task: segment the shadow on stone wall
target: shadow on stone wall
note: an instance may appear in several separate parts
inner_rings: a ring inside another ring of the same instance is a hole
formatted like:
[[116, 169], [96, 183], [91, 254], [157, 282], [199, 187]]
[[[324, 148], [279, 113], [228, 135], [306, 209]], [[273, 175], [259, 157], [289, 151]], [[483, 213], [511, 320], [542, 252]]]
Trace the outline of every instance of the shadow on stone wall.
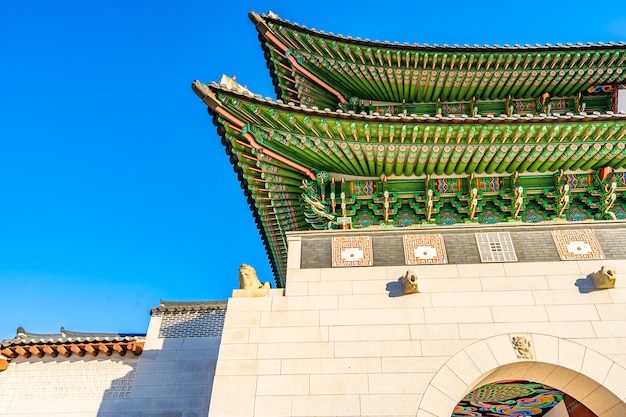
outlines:
[[[117, 417], [121, 415], [129, 417], [206, 417], [208, 412], [221, 337], [194, 337], [194, 333], [186, 333], [192, 337], [171, 337], [146, 340], [144, 351], [139, 357], [133, 376], [128, 374], [111, 382], [110, 388], [106, 390], [97, 417]], [[194, 316], [178, 320], [163, 327], [158, 333], [162, 334], [183, 334], [179, 330], [197, 328], [203, 318]], [[203, 329], [198, 329], [201, 334]]]

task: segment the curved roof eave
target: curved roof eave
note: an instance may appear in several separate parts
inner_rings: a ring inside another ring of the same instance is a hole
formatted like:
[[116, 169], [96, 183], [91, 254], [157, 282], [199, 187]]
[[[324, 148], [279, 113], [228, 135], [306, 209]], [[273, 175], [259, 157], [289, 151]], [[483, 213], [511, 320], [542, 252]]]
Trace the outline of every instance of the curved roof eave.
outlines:
[[591, 51], [620, 48], [626, 50], [626, 42], [622, 41], [616, 42], [611, 41], [607, 42], [568, 43], [564, 44], [560, 43], [553, 44], [549, 43], [532, 45], [528, 44], [503, 45], [493, 44], [475, 45], [422, 44], [412, 43], [414, 44], [385, 41], [356, 38], [336, 34], [312, 28], [281, 18], [275, 14], [258, 13], [250, 11], [249, 16], [259, 29], [258, 23], [269, 22], [292, 29], [299, 32], [317, 36], [333, 41], [368, 47], [415, 51], [442, 52], [544, 52], [565, 52], [569, 50], [586, 51]]
[[[548, 92], [554, 95], [566, 86], [576, 93], [592, 85], [619, 84], [626, 81], [623, 65], [626, 61], [626, 42], [522, 46], [476, 45], [414, 45], [355, 39], [314, 30], [281, 19], [274, 15], [260, 15], [250, 11], [250, 18], [257, 28], [277, 97], [287, 101], [333, 107], [354, 99], [397, 100], [409, 103], [432, 102], [459, 94], [468, 100], [472, 95], [502, 99], [510, 94], [515, 98], [526, 98]], [[501, 89], [493, 86], [507, 81], [510, 89]], [[379, 88], [378, 82], [387, 83], [391, 88]], [[469, 86], [472, 93], [458, 86]]]

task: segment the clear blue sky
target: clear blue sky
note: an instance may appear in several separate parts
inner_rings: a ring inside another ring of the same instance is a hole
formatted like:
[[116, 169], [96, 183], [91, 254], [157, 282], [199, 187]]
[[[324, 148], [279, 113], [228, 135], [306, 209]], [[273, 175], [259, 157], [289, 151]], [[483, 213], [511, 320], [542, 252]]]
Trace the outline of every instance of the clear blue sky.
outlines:
[[225, 72], [256, 93], [275, 98], [257, 35], [246, 14], [252, 9], [262, 14], [272, 10], [284, 19], [324, 31], [356, 37], [403, 42], [439, 44], [516, 44], [626, 41], [626, 4], [622, 2], [599, 3], [515, 2], [417, 2], [320, 1], [312, 2], [256, 1], [23, 1], [3, 3], [0, 14], [0, 274], [0, 340], [13, 337], [18, 326], [37, 333], [57, 332], [62, 325], [69, 330], [93, 332], [146, 332], [150, 308], [164, 301], [226, 300], [238, 285], [237, 274], [241, 262], [256, 267], [260, 280], [273, 282], [268, 261], [243, 193], [204, 106], [189, 87], [195, 78], [205, 83], [218, 80]]

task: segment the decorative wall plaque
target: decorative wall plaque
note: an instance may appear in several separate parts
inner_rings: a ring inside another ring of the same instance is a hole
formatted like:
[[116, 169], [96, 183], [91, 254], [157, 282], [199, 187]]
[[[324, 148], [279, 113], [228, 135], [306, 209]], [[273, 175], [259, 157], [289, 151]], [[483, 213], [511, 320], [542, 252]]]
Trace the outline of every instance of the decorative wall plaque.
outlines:
[[476, 233], [475, 235], [481, 259], [481, 262], [516, 262], [517, 259], [510, 233], [506, 232], [491, 232], [489, 233]]
[[373, 266], [372, 244], [372, 238], [368, 236], [358, 236], [354, 237], [334, 237], [332, 243], [332, 267], [338, 267]]
[[443, 237], [441, 234], [420, 234], [418, 235], [407, 235], [403, 236], [403, 240], [405, 259], [405, 263], [409, 265], [418, 264], [443, 264], [447, 263], [447, 259]]
[[576, 260], [605, 259], [600, 246], [592, 230], [590, 229], [578, 229], [576, 230], [558, 230], [552, 231], [553, 238], [558, 250], [560, 256], [562, 260]]

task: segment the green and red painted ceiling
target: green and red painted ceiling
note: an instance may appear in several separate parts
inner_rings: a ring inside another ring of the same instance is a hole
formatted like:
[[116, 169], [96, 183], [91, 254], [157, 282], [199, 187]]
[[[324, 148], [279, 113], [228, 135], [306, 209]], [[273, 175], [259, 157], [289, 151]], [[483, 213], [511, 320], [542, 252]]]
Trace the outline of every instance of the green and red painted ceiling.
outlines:
[[483, 385], [470, 392], [455, 408], [452, 417], [470, 417], [533, 416], [537, 417], [546, 415], [551, 410], [560, 403], [564, 403], [566, 409], [583, 408], [585, 412], [579, 410], [577, 415], [591, 416], [595, 415], [576, 400], [559, 390], [543, 384], [520, 380], [507, 380]]
[[[404, 45], [364, 41], [309, 30], [271, 16], [251, 15], [263, 44], [279, 98], [275, 101], [254, 95], [225, 76], [221, 84], [193, 82], [193, 89], [207, 105], [231, 161], [234, 165], [264, 241], [279, 286], [283, 285], [287, 258], [286, 231], [342, 227], [393, 227], [480, 222], [610, 219], [626, 217], [626, 114], [616, 114], [617, 92], [625, 81], [626, 44], [489, 47]], [[345, 68], [364, 66], [370, 77]]]

